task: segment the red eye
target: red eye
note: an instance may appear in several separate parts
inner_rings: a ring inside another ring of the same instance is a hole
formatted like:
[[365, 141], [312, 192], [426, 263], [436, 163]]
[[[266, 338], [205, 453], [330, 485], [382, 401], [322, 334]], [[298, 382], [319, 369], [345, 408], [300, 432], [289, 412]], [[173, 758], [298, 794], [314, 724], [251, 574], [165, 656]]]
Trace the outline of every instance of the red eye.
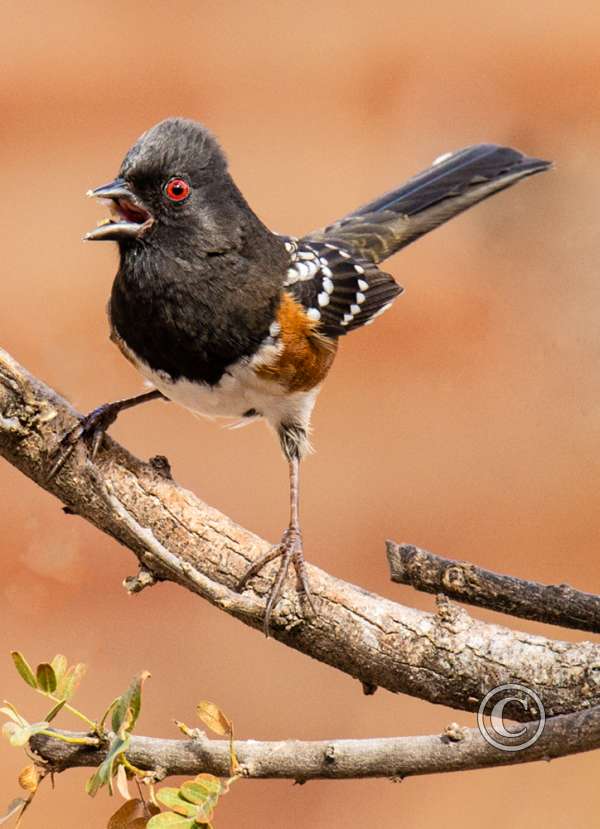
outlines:
[[189, 195], [191, 191], [190, 185], [182, 178], [172, 178], [167, 184], [165, 188], [165, 193], [169, 199], [175, 202], [180, 202], [186, 199]]

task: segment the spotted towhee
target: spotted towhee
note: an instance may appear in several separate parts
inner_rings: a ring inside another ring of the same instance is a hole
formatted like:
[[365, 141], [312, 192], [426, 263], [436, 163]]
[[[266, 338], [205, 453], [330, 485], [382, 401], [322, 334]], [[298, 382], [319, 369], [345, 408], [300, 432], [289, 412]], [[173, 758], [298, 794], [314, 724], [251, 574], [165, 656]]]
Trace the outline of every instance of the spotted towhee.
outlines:
[[269, 561], [282, 557], [265, 611], [265, 633], [291, 562], [313, 611], [311, 592], [305, 574], [299, 516], [299, 462], [309, 449], [309, 422], [318, 392], [333, 362], [340, 337], [375, 320], [403, 290], [377, 264], [443, 222], [527, 176], [548, 169], [549, 163], [497, 145], [477, 145], [438, 158], [429, 169], [329, 226], [298, 238], [276, 234], [266, 227], [248, 205], [228, 172], [226, 159], [217, 141], [204, 126], [188, 120], [173, 117], [146, 131], [127, 153], [115, 180], [90, 192], [93, 197], [109, 200], [114, 215], [84, 237], [88, 240], [113, 240], [119, 244], [120, 262], [108, 308], [113, 341], [155, 388], [143, 395], [98, 407], [65, 437], [51, 474], [56, 474], [81, 436], [90, 437], [93, 456], [119, 411], [162, 396], [201, 414], [247, 419], [264, 418], [277, 434], [289, 465], [291, 500], [290, 523], [279, 544], [247, 570], [240, 587]]

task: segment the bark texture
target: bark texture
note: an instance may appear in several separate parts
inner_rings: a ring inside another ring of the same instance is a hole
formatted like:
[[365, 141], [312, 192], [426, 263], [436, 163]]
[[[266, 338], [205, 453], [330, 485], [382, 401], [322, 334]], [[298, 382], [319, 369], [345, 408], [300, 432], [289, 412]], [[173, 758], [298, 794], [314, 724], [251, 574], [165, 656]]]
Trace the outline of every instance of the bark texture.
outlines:
[[577, 590], [567, 584], [546, 585], [487, 570], [470, 563], [447, 559], [411, 545], [387, 541], [387, 551], [392, 581], [412, 586], [415, 590], [431, 593], [441, 593], [465, 603], [505, 613], [510, 615], [569, 628], [600, 633], [600, 596]]
[[[422, 612], [369, 593], [309, 565], [308, 572], [319, 615], [311, 616], [290, 582], [271, 620], [272, 635], [281, 642], [356, 678], [367, 688], [381, 687], [459, 709], [476, 711], [484, 694], [496, 685], [514, 682], [528, 686], [539, 693], [548, 717], [600, 705], [600, 646], [588, 642], [566, 643], [479, 622], [444, 598], [439, 599], [437, 613]], [[32, 376], [6, 353], [0, 350], [0, 454], [39, 485], [54, 494], [67, 507], [130, 549], [140, 561], [141, 573], [125, 585], [133, 592], [158, 580], [171, 580], [190, 590], [254, 628], [262, 629], [265, 597], [276, 563], [266, 569], [241, 596], [234, 588], [250, 562], [267, 550], [269, 545], [174, 483], [164, 462], [143, 463], [109, 438], [92, 464], [82, 444], [54, 479], [47, 479], [51, 456], [62, 435], [77, 422], [77, 413], [60, 396]], [[519, 704], [505, 711], [519, 721], [529, 716]]]
[[[477, 729], [461, 728], [453, 723], [442, 735], [348, 740], [260, 742], [256, 741], [236, 741], [235, 746], [242, 773], [247, 778], [288, 778], [302, 782], [313, 779], [340, 779], [374, 777], [401, 778], [412, 776], [516, 764], [551, 759], [600, 748], [600, 706], [586, 711], [557, 717], [547, 722], [541, 736], [531, 747], [518, 751], [502, 751], [487, 743]], [[172, 740], [133, 736], [127, 754], [128, 760], [140, 769], [158, 769], [166, 775], [189, 775], [206, 772], [222, 777], [229, 775], [229, 742], [203, 738], [195, 740]], [[71, 767], [98, 766], [106, 754], [106, 750], [73, 745], [38, 734], [31, 742], [32, 746], [57, 772]], [[523, 741], [536, 730], [536, 722], [528, 725]], [[69, 732], [62, 732], [71, 736], [82, 736]]]

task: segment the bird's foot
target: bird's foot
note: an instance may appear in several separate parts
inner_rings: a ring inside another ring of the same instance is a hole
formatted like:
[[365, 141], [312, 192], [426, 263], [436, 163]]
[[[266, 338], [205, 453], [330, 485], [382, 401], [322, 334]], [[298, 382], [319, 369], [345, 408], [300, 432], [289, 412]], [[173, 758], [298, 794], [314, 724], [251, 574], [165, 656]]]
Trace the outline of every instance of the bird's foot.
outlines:
[[281, 563], [269, 592], [265, 612], [263, 629], [266, 636], [269, 636], [271, 616], [274, 608], [281, 596], [283, 586], [291, 562], [294, 567], [300, 587], [306, 598], [313, 614], [316, 615], [316, 611], [306, 572], [301, 532], [299, 528], [291, 526], [284, 532], [280, 543], [274, 546], [250, 566], [238, 584], [238, 590], [242, 590], [248, 581], [259, 573], [268, 563], [277, 558], [281, 558]]
[[115, 421], [122, 408], [122, 401], [103, 404], [81, 418], [80, 422], [65, 434], [51, 454], [51, 461], [52, 465], [48, 475], [49, 480], [56, 476], [70, 457], [79, 441], [83, 440], [89, 442], [90, 459], [94, 460], [107, 430]]

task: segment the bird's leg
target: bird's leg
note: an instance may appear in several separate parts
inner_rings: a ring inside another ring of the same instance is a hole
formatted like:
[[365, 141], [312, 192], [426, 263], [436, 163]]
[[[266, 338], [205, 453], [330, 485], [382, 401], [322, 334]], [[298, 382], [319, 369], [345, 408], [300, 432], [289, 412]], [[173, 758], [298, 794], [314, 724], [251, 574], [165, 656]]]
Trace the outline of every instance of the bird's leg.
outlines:
[[154, 399], [161, 398], [166, 399], [158, 389], [133, 397], [102, 404], [83, 417], [80, 422], [65, 434], [51, 455], [52, 466], [48, 474], [49, 480], [59, 472], [74, 450], [77, 443], [82, 439], [90, 439], [90, 459], [94, 459], [101, 445], [105, 432], [116, 420], [120, 412]]
[[294, 566], [298, 580], [311, 608], [312, 612], [316, 614], [313, 598], [309, 585], [304, 562], [302, 538], [299, 520], [299, 457], [295, 455], [289, 458], [290, 494], [290, 522], [279, 543], [269, 550], [248, 568], [238, 585], [238, 589], [242, 589], [249, 580], [260, 572], [265, 565], [276, 558], [281, 558], [281, 562], [268, 596], [264, 620], [264, 635], [269, 636], [270, 621], [273, 609], [281, 596], [283, 585], [288, 572], [290, 563]]

